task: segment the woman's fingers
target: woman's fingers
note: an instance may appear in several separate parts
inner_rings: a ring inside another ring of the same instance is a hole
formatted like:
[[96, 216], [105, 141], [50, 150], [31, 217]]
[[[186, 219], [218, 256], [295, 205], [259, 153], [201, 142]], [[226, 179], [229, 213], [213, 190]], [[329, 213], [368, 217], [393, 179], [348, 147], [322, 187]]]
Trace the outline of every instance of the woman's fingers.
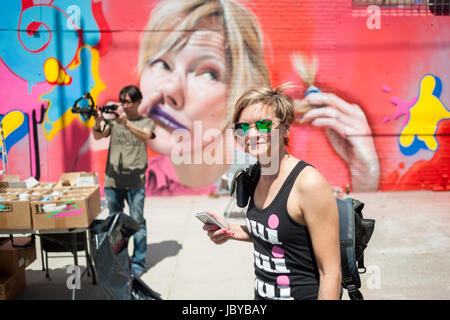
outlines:
[[331, 107], [321, 107], [309, 111], [302, 116], [297, 122], [304, 123], [308, 123], [312, 125], [317, 127], [330, 128], [334, 130], [344, 137], [351, 133], [352, 121], [348, 116], [341, 113], [337, 110]]
[[217, 226], [209, 224], [204, 224], [203, 226], [203, 230], [208, 231], [214, 231], [220, 229]]
[[218, 229], [220, 230], [212, 231], [214, 230], [208, 231], [208, 235], [213, 242], [217, 244], [221, 244], [223, 243], [233, 236], [234, 234], [224, 229]]
[[332, 117], [339, 118], [347, 123], [347, 124], [356, 128], [363, 129], [368, 127], [367, 120], [365, 114], [361, 108], [356, 104], [349, 103], [337, 96], [331, 93], [312, 93], [306, 96], [304, 100], [314, 106], [316, 106], [316, 108], [310, 111], [323, 109], [321, 107], [327, 107], [336, 110]]
[[226, 229], [224, 229], [212, 224], [204, 224], [203, 226], [203, 230], [207, 231], [207, 234], [210, 239], [216, 244], [222, 244], [235, 235], [235, 233], [230, 230], [230, 227], [227, 221], [211, 212], [208, 212], [211, 216], [221, 223], [225, 228]]
[[351, 104], [340, 98], [334, 94], [330, 93], [310, 93], [305, 98], [306, 102], [314, 106], [329, 106], [347, 115], [352, 115], [355, 111], [355, 105]]
[[305, 113], [301, 119], [301, 123], [305, 123], [310, 122], [315, 119], [320, 117], [333, 118], [339, 120], [343, 119], [343, 115], [337, 110], [331, 107], [326, 106], [324, 107], [319, 107], [311, 110]]
[[[309, 123], [314, 126], [333, 129], [343, 137], [365, 135], [370, 135], [371, 131], [364, 113], [358, 105], [354, 104], [350, 104], [333, 95], [334, 98], [330, 99], [325, 99], [319, 98], [316, 100], [310, 100], [318, 103], [317, 107], [305, 113], [295, 120], [300, 123]], [[313, 94], [317, 97], [323, 97], [318, 94]], [[325, 102], [330, 104], [321, 104]]]
[[228, 230], [223, 229], [219, 229], [218, 226], [205, 224], [203, 227], [203, 230], [207, 231], [207, 234], [210, 239], [216, 244], [221, 244], [225, 242], [230, 238], [234, 236], [234, 233]]
[[333, 130], [342, 137], [346, 138], [347, 136], [346, 128], [336, 119], [334, 118], [318, 118], [311, 121], [310, 124], [316, 127], [319, 127]]

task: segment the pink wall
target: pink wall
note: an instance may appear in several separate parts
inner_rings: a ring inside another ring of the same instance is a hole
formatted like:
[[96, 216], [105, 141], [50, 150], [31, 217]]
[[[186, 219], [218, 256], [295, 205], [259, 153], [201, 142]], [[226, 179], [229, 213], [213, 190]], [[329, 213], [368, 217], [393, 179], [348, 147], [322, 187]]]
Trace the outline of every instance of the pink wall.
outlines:
[[[449, 30], [448, 17], [439, 17], [429, 14], [422, 16], [396, 16], [382, 10], [379, 28], [371, 29], [367, 26], [369, 15], [363, 8], [358, 17], [349, 1], [276, 1], [241, 1], [258, 19], [264, 38], [264, 54], [273, 87], [290, 80], [299, 87], [289, 93], [300, 100], [307, 88], [291, 64], [290, 55], [295, 52], [317, 57], [319, 64], [315, 85], [325, 92], [331, 92], [348, 103], [359, 105], [370, 127], [380, 167], [378, 187], [371, 191], [432, 189], [441, 185], [450, 173], [449, 57]], [[32, 0], [3, 2], [0, 17], [2, 40], [0, 47], [0, 115], [6, 137], [10, 174], [19, 174], [23, 180], [32, 175], [43, 181], [57, 181], [64, 171], [97, 171], [102, 183], [107, 155], [107, 141], [94, 142], [90, 133], [94, 120], [85, 121], [70, 112], [73, 101], [89, 90], [98, 105], [117, 100], [118, 91], [125, 85], [138, 83], [137, 65], [140, 41], [154, 3], [150, 0], [106, 1], [52, 1], [47, 5], [34, 5]], [[291, 129], [289, 152], [311, 163], [323, 173], [331, 185], [341, 187], [352, 184], [349, 164], [336, 153], [324, 129], [306, 124], [295, 124]], [[190, 189], [177, 182], [177, 177], [169, 162], [156, 160], [160, 155], [150, 148], [150, 169], [157, 181], [148, 182], [148, 194], [174, 194], [207, 193], [213, 190], [210, 185]], [[363, 170], [358, 173], [363, 179], [367, 173]]]

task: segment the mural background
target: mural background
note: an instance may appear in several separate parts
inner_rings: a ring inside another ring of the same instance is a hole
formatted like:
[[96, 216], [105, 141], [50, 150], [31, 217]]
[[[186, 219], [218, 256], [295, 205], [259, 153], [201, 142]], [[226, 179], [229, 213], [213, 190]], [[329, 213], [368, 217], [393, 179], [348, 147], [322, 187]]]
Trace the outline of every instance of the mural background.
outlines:
[[[257, 16], [264, 38], [264, 53], [274, 87], [290, 80], [299, 87], [291, 96], [302, 97], [307, 88], [292, 66], [290, 56], [294, 52], [317, 56], [319, 64], [315, 85], [323, 91], [332, 92], [346, 100], [359, 105], [364, 111], [372, 131], [380, 163], [379, 191], [431, 189], [444, 185], [450, 171], [450, 114], [449, 110], [450, 26], [448, 16], [421, 15], [381, 12], [379, 28], [368, 28], [369, 12], [352, 7], [351, 1], [260, 1], [240, 1]], [[137, 65], [140, 41], [146, 25], [155, 0], [49, 1], [15, 0], [2, 3], [0, 13], [0, 118], [3, 128], [10, 174], [19, 174], [22, 180], [32, 176], [41, 181], [57, 181], [63, 172], [78, 171], [97, 171], [102, 185], [107, 154], [108, 140], [94, 141], [90, 136], [93, 119], [86, 121], [70, 111], [73, 102], [88, 90], [98, 105], [117, 100], [118, 93], [123, 86], [138, 83]], [[350, 184], [349, 171], [345, 163], [333, 149], [322, 129], [295, 124], [291, 130], [289, 151], [295, 156], [311, 163], [324, 175], [332, 186], [344, 187]], [[169, 195], [212, 192], [210, 188], [197, 189], [177, 188], [167, 176], [159, 186], [150, 178], [147, 184], [147, 194]], [[148, 177], [157, 177], [158, 169], [149, 167]], [[159, 155], [149, 148], [151, 159]]]

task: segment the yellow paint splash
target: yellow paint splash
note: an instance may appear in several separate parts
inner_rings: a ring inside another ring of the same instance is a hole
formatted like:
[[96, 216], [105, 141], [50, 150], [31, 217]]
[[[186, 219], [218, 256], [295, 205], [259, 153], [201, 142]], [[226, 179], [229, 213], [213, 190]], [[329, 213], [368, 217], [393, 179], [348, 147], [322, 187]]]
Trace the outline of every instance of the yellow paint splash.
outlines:
[[420, 87], [419, 96], [415, 104], [410, 109], [410, 117], [408, 122], [401, 132], [400, 143], [403, 147], [410, 147], [413, 143], [416, 136], [419, 140], [423, 141], [429, 150], [436, 151], [438, 147], [438, 143], [436, 139], [435, 134], [439, 121], [450, 118], [450, 113], [439, 98], [433, 94], [437, 84], [435, 77], [431, 75], [427, 75], [421, 80]]
[[[105, 89], [106, 87], [100, 77], [99, 72], [99, 63], [100, 55], [97, 49], [95, 49], [87, 45], [83, 45], [85, 46], [80, 47], [77, 53], [77, 57], [71, 65], [69, 65], [69, 69], [72, 70], [77, 67], [81, 64], [81, 60], [80, 55], [82, 49], [84, 48], [88, 49], [91, 53], [91, 68], [92, 76], [94, 79], [95, 84], [90, 93], [95, 103], [96, 103], [99, 93]], [[78, 115], [71, 112], [71, 107], [57, 120], [59, 121], [52, 122], [52, 131], [44, 131], [46, 132], [45, 136], [47, 140], [52, 140], [56, 134], [72, 123], [72, 121], [79, 117]], [[87, 128], [91, 128], [95, 124], [95, 119], [92, 118], [82, 124]], [[45, 123], [48, 119], [43, 122]]]
[[[24, 114], [20, 111], [11, 111], [3, 117], [1, 121], [3, 128], [3, 134], [5, 139], [12, 133], [22, 125], [25, 120]], [[0, 138], [0, 148], [2, 144], [2, 141]]]
[[47, 80], [50, 84], [67, 85], [71, 83], [72, 79], [66, 72], [63, 68], [60, 62], [56, 59], [52, 57], [48, 59], [47, 59], [44, 64], [44, 73]]

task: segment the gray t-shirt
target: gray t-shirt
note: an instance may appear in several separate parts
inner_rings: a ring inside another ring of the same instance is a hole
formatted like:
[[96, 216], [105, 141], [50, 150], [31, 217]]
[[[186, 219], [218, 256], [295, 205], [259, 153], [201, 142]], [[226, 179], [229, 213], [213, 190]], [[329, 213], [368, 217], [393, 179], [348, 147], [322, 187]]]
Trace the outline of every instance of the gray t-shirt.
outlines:
[[[138, 138], [123, 125], [117, 124], [115, 120], [109, 121], [110, 133], [110, 142], [105, 174], [104, 187], [110, 187], [122, 189], [137, 189], [145, 187], [145, 172], [147, 168], [148, 157], [147, 150], [147, 144]], [[129, 119], [134, 125], [142, 129], [147, 128], [154, 130], [154, 123], [152, 119], [142, 117], [134, 119]]]

